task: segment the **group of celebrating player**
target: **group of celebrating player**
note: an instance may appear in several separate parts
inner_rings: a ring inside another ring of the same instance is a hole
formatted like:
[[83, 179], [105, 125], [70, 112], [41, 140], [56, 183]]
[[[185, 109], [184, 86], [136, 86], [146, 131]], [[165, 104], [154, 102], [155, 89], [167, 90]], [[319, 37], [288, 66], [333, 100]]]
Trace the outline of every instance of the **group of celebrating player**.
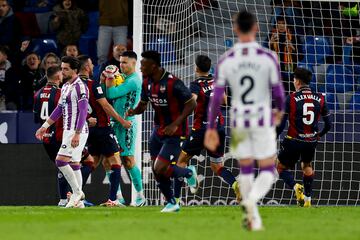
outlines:
[[[37, 138], [43, 140], [48, 153], [54, 160], [64, 178], [59, 184], [63, 182], [70, 185], [72, 194], [65, 207], [82, 207], [84, 196], [82, 187], [93, 168], [99, 164], [102, 157], [104, 166], [108, 173], [111, 187], [108, 201], [103, 205], [110, 206], [119, 206], [125, 202], [118, 193], [121, 161], [128, 170], [137, 192], [136, 205], [141, 206], [145, 203], [140, 172], [135, 163], [134, 156], [134, 148], [136, 140], [136, 122], [133, 115], [144, 113], [149, 102], [155, 112], [154, 128], [149, 141], [149, 147], [153, 165], [153, 171], [157, 184], [167, 203], [161, 212], [174, 212], [180, 209], [179, 202], [182, 185], [185, 177], [192, 192], [196, 192], [198, 186], [195, 166], [188, 166], [189, 160], [206, 148], [211, 162], [211, 169], [232, 187], [244, 211], [244, 226], [250, 230], [263, 230], [262, 221], [256, 203], [267, 194], [276, 179], [276, 171], [288, 186], [294, 190], [299, 205], [307, 207], [311, 206], [312, 185], [314, 173], [311, 165], [318, 139], [328, 132], [331, 125], [324, 95], [313, 91], [308, 87], [312, 76], [308, 70], [299, 68], [294, 71], [294, 84], [297, 91], [285, 97], [280, 75], [280, 69], [276, 54], [260, 46], [256, 41], [257, 25], [255, 17], [250, 12], [240, 11], [234, 22], [234, 30], [238, 37], [238, 43], [221, 57], [218, 63], [214, 77], [210, 76], [211, 61], [207, 56], [201, 55], [196, 58], [195, 70], [197, 78], [187, 88], [182, 81], [161, 67], [161, 55], [155, 51], [142, 52], [141, 69], [143, 76], [143, 83], [135, 72], [137, 56], [133, 51], [123, 52], [120, 61], [121, 76], [125, 79], [121, 85], [117, 83], [118, 74], [114, 66], [108, 67], [102, 74], [100, 84], [90, 79], [93, 65], [87, 55], [76, 58], [64, 57], [60, 68], [49, 68], [47, 72], [48, 84], [37, 93], [34, 110], [40, 120], [46, 121], [36, 133]], [[232, 155], [239, 160], [240, 174], [237, 181], [232, 173], [223, 164], [225, 141], [224, 119], [220, 110], [220, 105], [227, 104], [225, 90], [228, 85], [231, 92], [231, 107], [230, 114], [231, 140], [230, 147]], [[301, 158], [303, 173], [303, 184], [296, 183], [290, 170]], [[277, 140], [289, 120], [288, 132], [282, 143], [277, 162]], [[180, 147], [181, 138], [187, 135], [188, 127], [187, 118], [194, 112], [193, 126], [189, 136]], [[325, 123], [323, 130], [318, 133], [318, 123], [321, 115]], [[260, 171], [256, 178], [254, 174], [254, 162], [255, 158]], [[50, 126], [56, 122], [57, 128], [55, 135]], [[87, 142], [90, 155], [83, 151]], [[62, 80], [65, 82], [60, 91], [58, 87]], [[63, 126], [62, 137], [58, 129]], [[61, 199], [68, 191], [61, 192]], [[106, 100], [112, 101], [112, 107]]]

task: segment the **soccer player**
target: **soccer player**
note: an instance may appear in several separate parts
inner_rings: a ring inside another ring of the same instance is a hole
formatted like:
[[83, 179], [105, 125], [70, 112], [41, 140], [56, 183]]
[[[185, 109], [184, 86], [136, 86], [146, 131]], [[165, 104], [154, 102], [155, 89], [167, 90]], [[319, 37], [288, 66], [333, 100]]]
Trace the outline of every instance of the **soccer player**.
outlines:
[[[271, 187], [275, 179], [276, 136], [275, 125], [280, 123], [283, 114], [284, 102], [284, 92], [280, 76], [279, 66], [276, 54], [269, 50], [262, 47], [256, 42], [257, 24], [254, 15], [246, 11], [242, 11], [236, 16], [234, 29], [238, 37], [238, 43], [221, 57], [218, 63], [215, 76], [214, 94], [210, 100], [208, 118], [209, 123], [205, 138], [205, 146], [211, 151], [215, 151], [220, 144], [218, 133], [216, 129], [216, 121], [226, 85], [228, 83], [232, 91], [231, 124], [231, 151], [234, 157], [238, 158], [241, 171], [239, 182], [242, 198], [241, 204], [244, 211], [244, 226], [249, 230], [262, 230], [262, 221], [257, 208], [257, 202], [264, 197]], [[254, 159], [258, 160], [260, 172], [254, 181]], [[272, 101], [275, 106], [272, 110]]]
[[[196, 80], [190, 83], [190, 90], [197, 104], [194, 114], [194, 121], [191, 133], [188, 139], [184, 143], [177, 164], [180, 167], [186, 167], [190, 159], [195, 155], [199, 155], [204, 148], [204, 137], [208, 122], [207, 121], [207, 113], [209, 100], [213, 90], [213, 76], [209, 73], [211, 66], [211, 60], [208, 56], [200, 55], [196, 59], [195, 64]], [[238, 201], [240, 202], [240, 193], [236, 179], [230, 171], [223, 165], [223, 158], [225, 147], [225, 137], [224, 118], [220, 111], [216, 120], [217, 121], [216, 125], [218, 133], [220, 137], [220, 144], [215, 152], [208, 152], [209, 157], [210, 155], [211, 168], [213, 172], [224, 179], [234, 190]], [[175, 182], [174, 192], [175, 198], [179, 198], [182, 184], [180, 186]], [[226, 96], [224, 93], [224, 103]], [[195, 188], [192, 192], [196, 192]]]
[[95, 126], [89, 127], [88, 148], [89, 152], [93, 157], [94, 161], [90, 161], [84, 160], [82, 169], [83, 179], [83, 184], [85, 184], [90, 173], [100, 162], [100, 157], [102, 156], [106, 157], [104, 161], [108, 161], [110, 169], [107, 169], [109, 173], [110, 189], [109, 197], [108, 201], [101, 205], [110, 207], [123, 205], [117, 200], [117, 193], [120, 181], [120, 170], [121, 166], [119, 154], [119, 147], [113, 130], [110, 125], [110, 120], [108, 116], [110, 116], [126, 128], [130, 127], [130, 122], [124, 120], [114, 109], [105, 98], [103, 91], [100, 85], [89, 78], [93, 75], [93, 68], [94, 66], [89, 56], [81, 55], [76, 58], [78, 58], [80, 66], [79, 76], [87, 86], [89, 90], [89, 112], [90, 116], [94, 121]]
[[[39, 90], [34, 96], [34, 119], [35, 123], [43, 123], [49, 118], [49, 114], [55, 109], [58, 104], [59, 99], [61, 94], [61, 90], [59, 87], [62, 82], [63, 76], [62, 78], [61, 68], [58, 66], [52, 66], [46, 69], [46, 77], [47, 81], [46, 85]], [[62, 131], [62, 121], [57, 121], [57, 123], [48, 128], [43, 138], [43, 145], [51, 161], [55, 164], [56, 157], [61, 145]], [[65, 178], [61, 172], [57, 173], [58, 179], [58, 184], [60, 200], [59, 201], [58, 206], [65, 207], [67, 203], [67, 194], [68, 184]]]
[[[113, 106], [120, 115], [125, 117], [128, 110], [136, 107], [140, 99], [142, 81], [139, 76], [135, 71], [137, 56], [135, 52], [131, 51], [124, 51], [120, 57], [120, 67], [123, 77], [125, 78], [123, 83], [117, 86], [115, 86], [114, 76], [107, 74], [106, 85], [106, 95], [108, 99], [113, 100]], [[135, 206], [143, 206], [146, 202], [143, 191], [142, 178], [140, 170], [136, 164], [134, 156], [135, 154], [135, 150], [137, 126], [136, 121], [134, 116], [128, 116], [126, 119], [132, 123], [130, 128], [126, 129], [121, 125], [114, 121], [113, 128], [122, 150], [123, 150], [120, 154], [123, 163], [129, 174], [137, 194], [135, 201]], [[122, 197], [118, 200], [124, 204], [125, 202], [124, 198]], [[117, 195], [122, 196], [120, 191]]]
[[[324, 94], [315, 92], [310, 89], [309, 84], [312, 78], [312, 73], [304, 68], [297, 68], [294, 73], [294, 84], [296, 92], [290, 94], [286, 99], [285, 114], [282, 124], [278, 128], [278, 135], [282, 132], [285, 127], [287, 120], [289, 120], [289, 126], [287, 134], [281, 144], [278, 160], [277, 169], [280, 177], [290, 189], [294, 189], [299, 206], [310, 207], [311, 203], [312, 185], [314, 177], [314, 172], [311, 163], [314, 157], [317, 141], [331, 129], [331, 122]], [[303, 172], [303, 185], [295, 183], [294, 177], [289, 170], [293, 168], [299, 159], [301, 160], [301, 165]], [[325, 124], [321, 132], [318, 132], [318, 123], [321, 115]]]
[[72, 189], [73, 194], [66, 206], [67, 208], [74, 207], [84, 207], [82, 200], [85, 196], [82, 190], [82, 177], [80, 169], [80, 164], [81, 156], [87, 140], [88, 134], [88, 128], [86, 120], [87, 115], [89, 94], [87, 86], [84, 83], [77, 75], [79, 68], [79, 61], [74, 57], [70, 57], [66, 56], [61, 59], [61, 67], [64, 81], [66, 81], [62, 88], [60, 99], [58, 104], [45, 123], [37, 130], [36, 135], [37, 139], [42, 140], [48, 128], [62, 116], [63, 118], [63, 133], [61, 146], [56, 158], [56, 164], [65, 177]]
[[147, 51], [142, 53], [141, 68], [144, 78], [142, 87], [141, 100], [137, 107], [128, 111], [129, 116], [142, 113], [146, 110], [149, 100], [155, 112], [155, 119], [154, 117], [155, 126], [149, 142], [150, 154], [153, 161], [153, 170], [158, 187], [166, 198], [167, 204], [161, 212], [175, 212], [180, 210], [180, 206], [175, 200], [171, 186], [171, 177], [175, 178], [186, 177], [190, 186], [196, 186], [196, 175], [194, 167], [188, 168], [181, 168], [175, 165], [169, 164], [173, 161], [176, 161], [181, 151], [180, 142], [180, 138], [187, 134], [187, 118], [196, 107], [196, 103], [189, 90], [182, 81], [171, 74], [161, 67], [160, 54], [155, 51]]

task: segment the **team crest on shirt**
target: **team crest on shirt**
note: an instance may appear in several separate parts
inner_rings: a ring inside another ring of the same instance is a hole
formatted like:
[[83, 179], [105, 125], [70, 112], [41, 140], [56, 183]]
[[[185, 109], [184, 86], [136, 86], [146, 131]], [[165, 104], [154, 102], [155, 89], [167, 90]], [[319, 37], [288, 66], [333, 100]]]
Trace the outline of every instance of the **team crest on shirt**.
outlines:
[[160, 88], [160, 92], [163, 93], [166, 91], [166, 86], [165, 85], [161, 85]]

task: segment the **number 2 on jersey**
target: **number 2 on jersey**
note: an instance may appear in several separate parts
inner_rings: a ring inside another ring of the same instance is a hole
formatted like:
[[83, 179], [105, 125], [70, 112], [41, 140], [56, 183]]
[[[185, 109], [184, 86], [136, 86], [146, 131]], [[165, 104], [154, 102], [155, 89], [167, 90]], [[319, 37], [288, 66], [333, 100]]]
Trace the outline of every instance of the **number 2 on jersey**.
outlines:
[[[315, 115], [313, 110], [311, 110], [314, 108], [314, 104], [312, 103], [304, 103], [303, 108], [303, 123], [307, 125], [311, 125], [314, 121], [314, 119]], [[311, 109], [309, 109], [310, 107]]]
[[254, 85], [254, 81], [252, 77], [248, 76], [245, 76], [241, 78], [240, 83], [241, 86], [244, 86], [247, 81], [250, 84], [247, 84], [248, 86], [247, 90], [241, 95], [241, 99], [244, 105], [251, 104], [255, 103], [251, 100], [247, 99], [247, 96], [252, 89], [253, 89]]

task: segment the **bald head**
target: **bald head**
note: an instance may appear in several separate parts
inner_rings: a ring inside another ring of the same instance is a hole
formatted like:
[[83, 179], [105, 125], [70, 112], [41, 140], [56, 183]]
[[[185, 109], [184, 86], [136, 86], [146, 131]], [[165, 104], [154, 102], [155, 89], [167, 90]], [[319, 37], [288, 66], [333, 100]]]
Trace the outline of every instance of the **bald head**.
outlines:
[[118, 44], [114, 46], [113, 49], [113, 57], [118, 61], [120, 61], [120, 57], [126, 50], [127, 52], [127, 47], [125, 45], [121, 44]]

